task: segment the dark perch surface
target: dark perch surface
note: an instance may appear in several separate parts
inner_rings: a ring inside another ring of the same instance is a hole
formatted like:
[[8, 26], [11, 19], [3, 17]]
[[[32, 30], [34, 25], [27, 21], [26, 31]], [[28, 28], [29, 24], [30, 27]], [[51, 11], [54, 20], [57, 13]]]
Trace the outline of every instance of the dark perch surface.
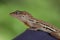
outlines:
[[41, 31], [36, 31], [28, 30], [28, 28], [25, 32], [13, 39], [14, 40], [58, 40], [56, 39], [48, 34], [48, 33]]

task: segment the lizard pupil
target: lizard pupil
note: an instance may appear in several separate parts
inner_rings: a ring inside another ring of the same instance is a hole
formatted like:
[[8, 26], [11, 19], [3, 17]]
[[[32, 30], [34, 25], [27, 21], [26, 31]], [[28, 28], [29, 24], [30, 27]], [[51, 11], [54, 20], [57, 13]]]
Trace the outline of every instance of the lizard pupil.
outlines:
[[21, 13], [19, 12], [15, 12], [17, 15]]

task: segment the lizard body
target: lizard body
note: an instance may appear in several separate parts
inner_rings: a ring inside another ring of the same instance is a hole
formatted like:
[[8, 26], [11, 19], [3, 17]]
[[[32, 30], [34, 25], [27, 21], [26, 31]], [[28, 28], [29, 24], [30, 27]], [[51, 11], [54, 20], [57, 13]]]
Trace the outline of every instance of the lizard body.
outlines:
[[9, 14], [14, 17], [15, 17], [23, 22], [27, 25], [29, 26], [30, 30], [36, 30], [34, 31], [41, 30], [42, 30], [49, 33], [53, 36], [60, 40], [60, 30], [59, 30], [53, 25], [43, 21], [44, 20], [38, 20], [32, 16], [32, 15], [25, 11], [18, 11], [18, 10]]

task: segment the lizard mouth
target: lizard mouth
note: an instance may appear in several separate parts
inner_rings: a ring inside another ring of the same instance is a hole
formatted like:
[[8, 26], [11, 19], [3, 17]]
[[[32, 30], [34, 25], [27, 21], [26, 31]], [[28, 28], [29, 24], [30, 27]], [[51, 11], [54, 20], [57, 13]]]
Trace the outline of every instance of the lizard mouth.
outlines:
[[16, 10], [15, 12], [11, 12], [9, 15], [13, 17], [17, 17], [17, 15]]
[[8, 15], [15, 16], [17, 15], [13, 12]]

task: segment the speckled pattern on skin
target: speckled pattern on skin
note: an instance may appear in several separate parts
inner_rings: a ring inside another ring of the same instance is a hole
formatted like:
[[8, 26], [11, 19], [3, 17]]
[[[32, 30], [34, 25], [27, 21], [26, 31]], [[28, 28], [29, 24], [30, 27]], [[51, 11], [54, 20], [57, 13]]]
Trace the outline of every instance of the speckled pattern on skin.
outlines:
[[[60, 39], [60, 30], [58, 29], [53, 25], [46, 22], [42, 20], [39, 20], [35, 18], [27, 12], [25, 11], [21, 11], [17, 10], [17, 11], [10, 13], [10, 15], [20, 20], [27, 25], [29, 25], [27, 26], [31, 29], [30, 30], [38, 31], [36, 30], [41, 30], [47, 32], [51, 34], [51, 36], [54, 36], [55, 38]], [[34, 29], [34, 27], [35, 27], [35, 28]], [[54, 34], [55, 35], [53, 35], [53, 34]]]

